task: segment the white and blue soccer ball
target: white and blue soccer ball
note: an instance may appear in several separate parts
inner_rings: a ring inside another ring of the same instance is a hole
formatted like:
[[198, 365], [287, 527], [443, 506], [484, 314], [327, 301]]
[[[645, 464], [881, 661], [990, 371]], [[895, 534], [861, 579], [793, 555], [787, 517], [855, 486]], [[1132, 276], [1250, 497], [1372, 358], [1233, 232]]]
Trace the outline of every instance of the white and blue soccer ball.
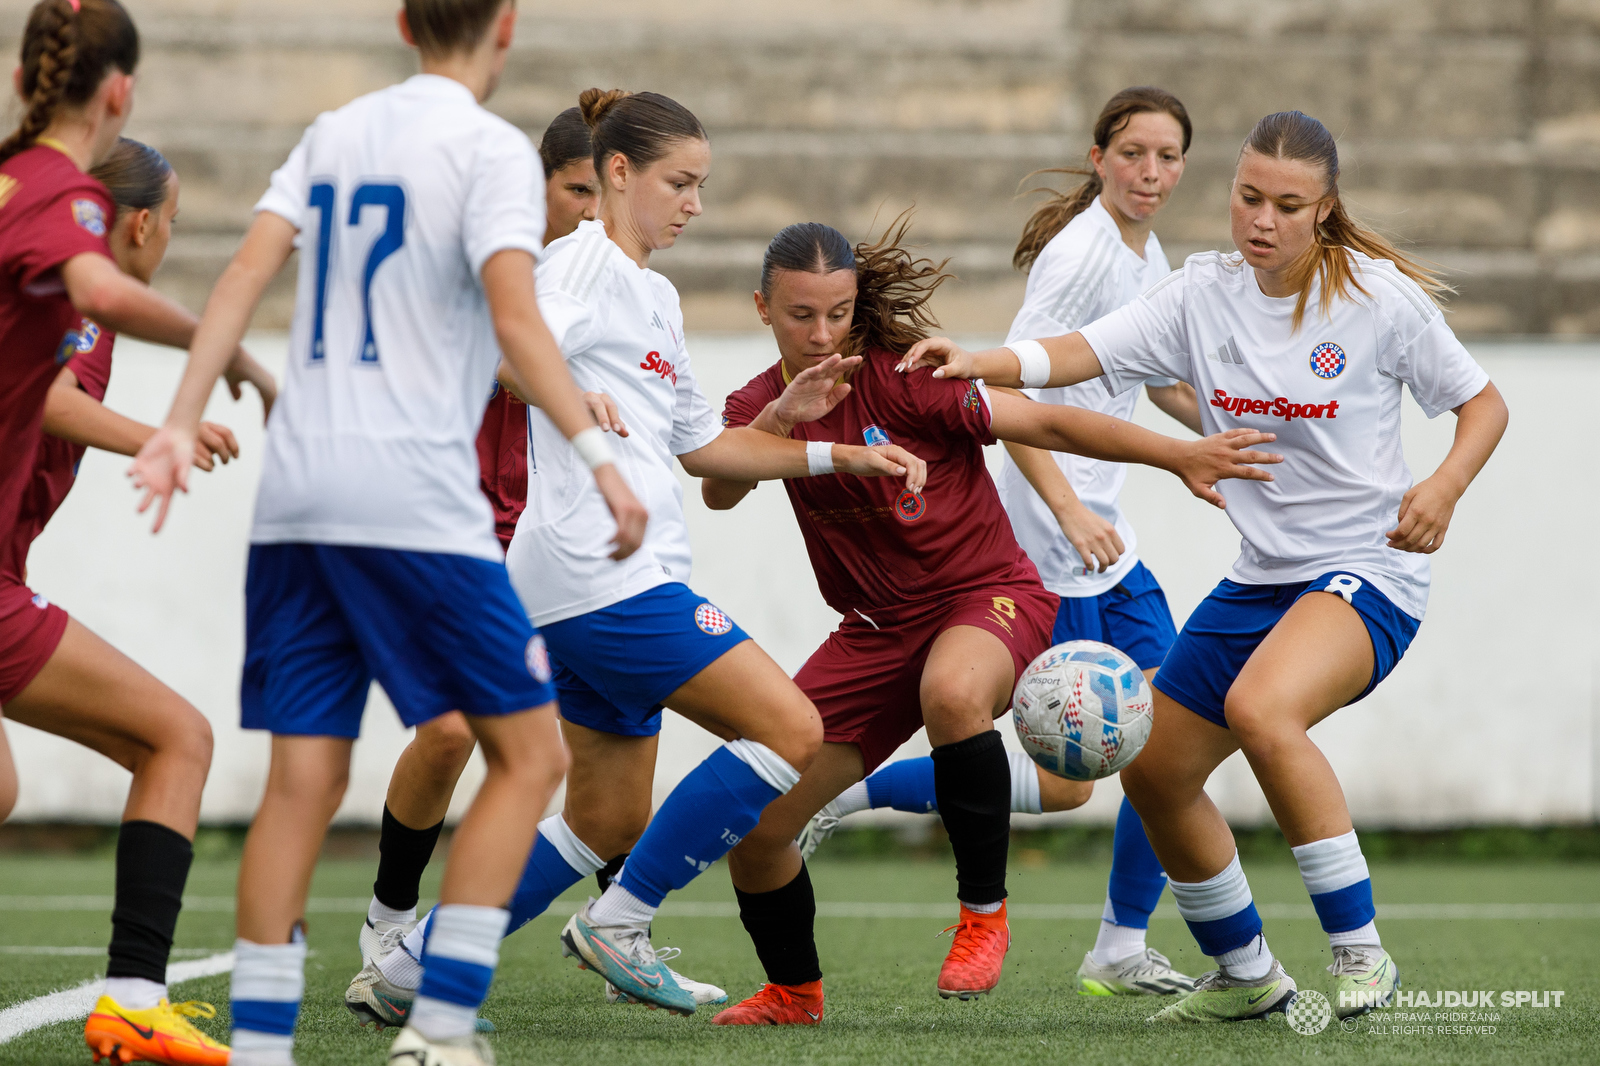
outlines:
[[1149, 685], [1136, 663], [1119, 649], [1100, 642], [1081, 640], [1053, 646], [1030, 663], [1015, 686], [1012, 710], [1013, 724], [1024, 751], [1040, 766], [1058, 776], [1079, 781], [1105, 778], [1131, 763], [1151, 734], [1153, 698]]

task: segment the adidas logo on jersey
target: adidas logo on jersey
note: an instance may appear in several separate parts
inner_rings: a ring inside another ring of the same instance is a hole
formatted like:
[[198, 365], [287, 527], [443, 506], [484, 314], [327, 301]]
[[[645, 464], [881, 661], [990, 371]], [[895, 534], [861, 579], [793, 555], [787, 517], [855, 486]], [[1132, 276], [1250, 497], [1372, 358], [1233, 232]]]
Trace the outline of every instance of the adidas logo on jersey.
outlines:
[[1208, 353], [1207, 358], [1212, 361], [1222, 363], [1228, 363], [1244, 366], [1244, 359], [1234, 339], [1231, 335], [1217, 350]]
[[1337, 417], [1339, 401], [1334, 400], [1318, 404], [1302, 404], [1292, 402], [1281, 396], [1272, 400], [1254, 399], [1228, 395], [1224, 390], [1216, 389], [1210, 405], [1235, 414], [1268, 414], [1289, 421], [1299, 418], [1332, 419]]

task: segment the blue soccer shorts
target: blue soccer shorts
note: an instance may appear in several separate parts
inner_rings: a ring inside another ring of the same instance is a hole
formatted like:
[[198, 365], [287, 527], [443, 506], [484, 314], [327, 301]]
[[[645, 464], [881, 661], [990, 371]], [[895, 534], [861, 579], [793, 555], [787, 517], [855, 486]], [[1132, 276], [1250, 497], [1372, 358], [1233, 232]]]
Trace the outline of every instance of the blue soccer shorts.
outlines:
[[1421, 625], [1419, 620], [1401, 611], [1369, 580], [1348, 572], [1332, 571], [1310, 581], [1279, 585], [1247, 585], [1224, 579], [1189, 617], [1152, 684], [1178, 703], [1221, 727], [1227, 728], [1224, 710], [1227, 693], [1250, 656], [1294, 603], [1304, 595], [1325, 592], [1340, 595], [1357, 610], [1373, 643], [1375, 669], [1367, 686], [1351, 703], [1364, 699], [1397, 665]]
[[1051, 637], [1052, 646], [1073, 640], [1092, 640], [1111, 645], [1131, 657], [1142, 671], [1160, 667], [1177, 636], [1177, 631], [1162, 588], [1142, 562], [1137, 562], [1115, 587], [1099, 595], [1082, 597], [1062, 597]]
[[705, 668], [749, 637], [723, 612], [681, 583], [667, 583], [605, 608], [543, 626], [542, 633], [548, 643], [562, 719], [604, 733], [627, 736], [652, 736], [660, 732], [662, 701]]
[[532, 627], [502, 564], [463, 555], [326, 544], [292, 543], [251, 546], [246, 591], [247, 648], [241, 695], [241, 726], [286, 735], [357, 737], [371, 681], [377, 679], [407, 726], [415, 726], [453, 709], [480, 716], [505, 715], [550, 703], [556, 696], [543, 639]]

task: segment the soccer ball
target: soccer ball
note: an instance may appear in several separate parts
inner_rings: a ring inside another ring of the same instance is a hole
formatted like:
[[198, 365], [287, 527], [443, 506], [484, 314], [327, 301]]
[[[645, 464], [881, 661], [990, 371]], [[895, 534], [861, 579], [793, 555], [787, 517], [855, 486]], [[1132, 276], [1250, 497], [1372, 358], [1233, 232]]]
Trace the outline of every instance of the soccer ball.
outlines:
[[1030, 663], [1015, 686], [1012, 715], [1015, 729], [1024, 751], [1040, 766], [1058, 776], [1079, 781], [1105, 778], [1129, 764], [1147, 742], [1152, 726], [1152, 694], [1147, 681], [1133, 660], [1116, 648], [1100, 642], [1081, 640], [1053, 646]]

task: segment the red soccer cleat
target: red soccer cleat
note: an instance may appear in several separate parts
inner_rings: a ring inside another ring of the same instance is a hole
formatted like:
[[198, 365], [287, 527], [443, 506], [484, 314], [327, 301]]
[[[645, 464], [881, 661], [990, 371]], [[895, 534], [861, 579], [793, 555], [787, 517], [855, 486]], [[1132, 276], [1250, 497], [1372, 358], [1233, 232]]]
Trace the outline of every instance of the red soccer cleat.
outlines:
[[958, 923], [942, 932], [954, 934], [954, 941], [942, 966], [938, 982], [938, 992], [941, 997], [967, 1000], [992, 991], [1000, 979], [1004, 958], [1010, 943], [1006, 907], [1003, 901], [1000, 909], [992, 914], [978, 914], [961, 905]]
[[824, 997], [821, 979], [797, 985], [764, 984], [755, 995], [715, 1015], [711, 1024], [721, 1025], [818, 1025], [822, 1017]]

